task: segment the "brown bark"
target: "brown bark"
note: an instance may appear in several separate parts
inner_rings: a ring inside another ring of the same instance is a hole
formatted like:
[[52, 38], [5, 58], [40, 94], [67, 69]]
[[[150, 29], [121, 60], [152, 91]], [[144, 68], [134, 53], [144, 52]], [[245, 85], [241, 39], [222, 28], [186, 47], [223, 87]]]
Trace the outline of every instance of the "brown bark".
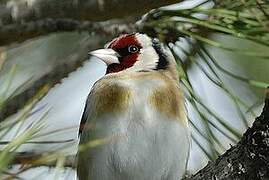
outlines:
[[269, 180], [269, 89], [267, 89], [267, 94], [262, 114], [254, 120], [253, 126], [246, 131], [241, 139], [238, 144], [228, 150], [216, 160], [213, 162], [209, 162], [207, 166], [201, 170], [196, 174], [188, 178], [185, 178], [185, 180], [211, 180], [209, 179], [224, 180]]

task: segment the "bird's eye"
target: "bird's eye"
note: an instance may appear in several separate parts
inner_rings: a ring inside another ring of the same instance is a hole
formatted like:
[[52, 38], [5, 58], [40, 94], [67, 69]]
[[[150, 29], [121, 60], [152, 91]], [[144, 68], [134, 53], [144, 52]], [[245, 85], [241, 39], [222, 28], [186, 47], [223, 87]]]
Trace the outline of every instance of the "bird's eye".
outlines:
[[128, 51], [131, 53], [135, 53], [139, 51], [139, 48], [137, 46], [133, 45], [132, 45], [128, 47]]

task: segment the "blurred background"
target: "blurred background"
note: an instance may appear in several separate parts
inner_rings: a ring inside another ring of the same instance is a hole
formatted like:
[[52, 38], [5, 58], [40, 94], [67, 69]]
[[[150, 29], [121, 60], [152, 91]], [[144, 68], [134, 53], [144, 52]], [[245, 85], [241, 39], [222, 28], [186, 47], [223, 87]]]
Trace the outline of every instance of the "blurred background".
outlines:
[[[0, 156], [1, 179], [9, 178], [20, 179], [76, 179], [73, 161], [78, 149], [78, 129], [86, 98], [93, 84], [105, 74], [106, 66], [103, 62], [86, 54], [91, 50], [99, 48], [119, 34], [126, 32], [141, 31], [159, 39], [171, 49], [178, 63], [178, 69], [181, 75], [181, 85], [185, 92], [186, 102], [192, 135], [192, 143], [188, 169], [189, 173], [193, 174], [223, 153], [231, 146], [236, 144], [242, 135], [262, 110], [265, 89], [269, 84], [269, 15], [269, 1], [253, 0], [233, 1], [202, 1], [198, 0], [178, 1], [147, 1], [143, 4], [127, 12], [111, 14], [109, 10], [120, 12], [122, 7], [114, 2], [88, 0], [82, 12], [87, 13], [92, 8], [97, 7], [96, 17], [78, 16], [76, 12], [68, 14], [60, 13], [62, 4], [55, 4], [58, 8], [45, 12], [43, 5], [48, 9], [50, 1], [13, 1], [5, 0], [0, 2], [0, 8], [6, 8], [0, 16], [0, 143], [1, 147]], [[39, 14], [34, 17], [26, 13], [28, 7], [38, 9]], [[5, 13], [10, 10], [13, 19], [6, 18]], [[75, 8], [82, 8], [78, 4]], [[20, 14], [23, 9], [24, 13]]]

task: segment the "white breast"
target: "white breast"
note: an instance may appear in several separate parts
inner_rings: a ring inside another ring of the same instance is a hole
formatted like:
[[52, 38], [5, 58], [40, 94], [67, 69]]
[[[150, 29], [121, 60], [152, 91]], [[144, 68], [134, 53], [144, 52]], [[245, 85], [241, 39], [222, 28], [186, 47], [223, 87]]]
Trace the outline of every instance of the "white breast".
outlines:
[[[153, 108], [150, 104], [147, 99], [154, 88], [160, 88], [163, 82], [156, 80], [151, 81], [140, 79], [134, 80], [120, 80], [113, 83], [130, 88], [132, 94], [130, 103], [128, 108], [122, 113], [112, 113], [105, 114], [96, 119], [94, 128], [84, 133], [80, 143], [84, 143], [99, 138], [108, 138], [112, 139], [109, 143], [92, 148], [79, 155], [79, 165], [84, 170], [79, 172], [79, 177], [83, 180], [89, 179], [92, 180], [177, 180], [181, 178], [185, 171], [189, 149], [189, 134], [188, 129], [185, 124], [170, 118]], [[88, 123], [91, 121], [88, 119]]]

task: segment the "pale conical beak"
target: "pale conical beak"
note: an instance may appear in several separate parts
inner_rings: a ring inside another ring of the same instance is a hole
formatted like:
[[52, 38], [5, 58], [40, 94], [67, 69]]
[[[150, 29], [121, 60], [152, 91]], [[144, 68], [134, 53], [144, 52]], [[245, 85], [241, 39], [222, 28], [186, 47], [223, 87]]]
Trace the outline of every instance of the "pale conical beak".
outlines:
[[94, 56], [100, 59], [106, 63], [107, 65], [115, 63], [119, 64], [120, 63], [118, 58], [119, 56], [117, 52], [112, 49], [99, 49], [97, 50], [96, 50], [89, 52], [89, 54]]

